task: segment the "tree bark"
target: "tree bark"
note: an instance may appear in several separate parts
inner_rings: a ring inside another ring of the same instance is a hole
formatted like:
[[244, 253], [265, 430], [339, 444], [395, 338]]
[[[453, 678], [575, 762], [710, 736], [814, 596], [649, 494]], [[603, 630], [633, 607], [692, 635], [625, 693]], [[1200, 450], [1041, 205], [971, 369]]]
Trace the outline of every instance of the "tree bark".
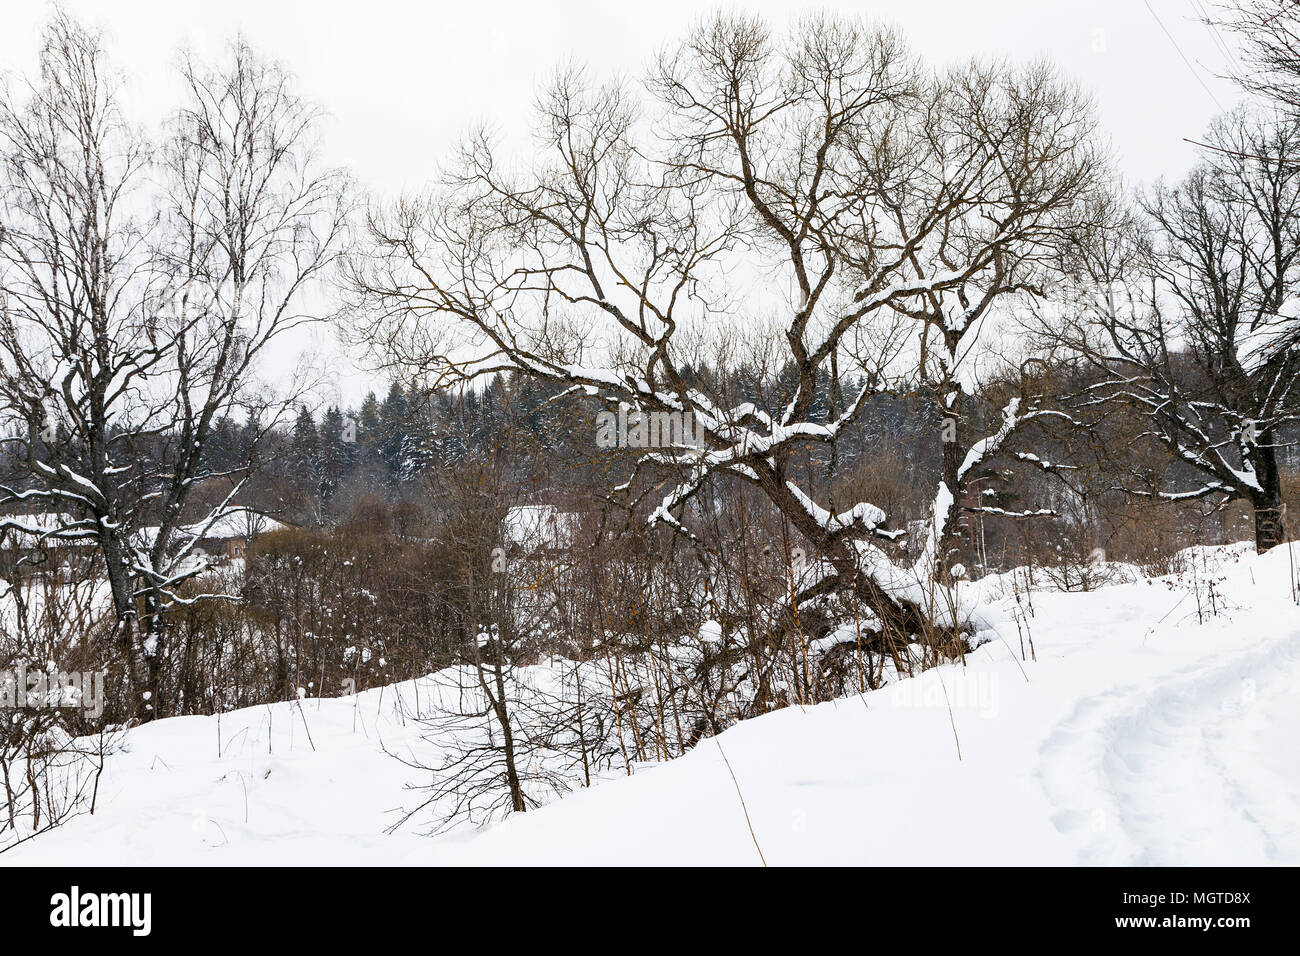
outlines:
[[146, 649], [135, 602], [132, 576], [126, 567], [126, 548], [112, 535], [106, 535], [101, 542], [109, 588], [118, 624], [118, 642], [126, 662], [133, 703], [133, 714], [141, 723], [151, 720], [156, 714], [154, 703], [155, 665]]
[[954, 557], [959, 553], [961, 544], [958, 527], [962, 513], [965, 491], [960, 473], [960, 468], [965, 456], [963, 451], [961, 409], [961, 392], [957, 390], [950, 404], [940, 403], [942, 448], [942, 479], [951, 496], [951, 501], [944, 519], [943, 532], [936, 543], [935, 568], [936, 578], [941, 584], [952, 585], [951, 569]]
[[1255, 541], [1257, 552], [1261, 554], [1285, 541], [1280, 475], [1276, 460], [1276, 452], [1271, 443], [1272, 435], [1261, 435], [1261, 443], [1254, 448], [1251, 457], [1257, 479], [1262, 491], [1252, 496], [1251, 500], [1254, 509]]

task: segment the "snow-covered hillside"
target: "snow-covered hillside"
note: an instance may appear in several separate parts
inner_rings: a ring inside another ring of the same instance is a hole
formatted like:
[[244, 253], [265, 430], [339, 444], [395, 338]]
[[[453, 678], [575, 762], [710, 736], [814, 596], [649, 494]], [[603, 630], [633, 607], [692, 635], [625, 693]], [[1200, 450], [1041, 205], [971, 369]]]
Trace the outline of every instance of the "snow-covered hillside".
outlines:
[[1034, 592], [1026, 625], [1037, 660], [1020, 661], [1021, 637], [1008, 613], [1003, 635], [970, 655], [966, 667], [947, 666], [867, 695], [745, 721], [674, 761], [611, 779], [483, 831], [462, 829], [437, 837], [421, 836], [421, 817], [389, 836], [384, 831], [419, 795], [403, 788], [420, 774], [391, 755], [427, 748], [413, 720], [415, 686], [397, 685], [344, 699], [309, 700], [209, 717], [167, 719], [132, 731], [104, 774], [97, 811], [0, 855], [2, 864], [364, 864], [399, 863], [828, 864], [1300, 864], [1300, 771], [1295, 742], [1300, 733], [1300, 609], [1293, 600], [1292, 561], [1283, 547], [1261, 557], [1239, 547], [1196, 552], [1181, 576], [1118, 585], [1087, 593]]

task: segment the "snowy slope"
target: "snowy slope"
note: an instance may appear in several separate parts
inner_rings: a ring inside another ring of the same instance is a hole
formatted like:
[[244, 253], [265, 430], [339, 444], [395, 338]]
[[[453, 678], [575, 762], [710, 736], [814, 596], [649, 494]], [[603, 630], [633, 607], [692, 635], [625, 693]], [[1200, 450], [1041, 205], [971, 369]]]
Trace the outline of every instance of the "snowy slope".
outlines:
[[[425, 747], [408, 719], [414, 689], [409, 683], [344, 699], [253, 708], [221, 718], [222, 757], [218, 758], [216, 718], [167, 719], [129, 733], [129, 750], [109, 762], [98, 812], [0, 855], [0, 864], [92, 863], [301, 864], [458, 863], [759, 864], [848, 864], [1300, 864], [1300, 774], [1294, 742], [1300, 734], [1300, 609], [1293, 603], [1285, 549], [1258, 558], [1238, 547], [1200, 553], [1196, 573], [1076, 594], [1035, 593], [1030, 628], [1038, 661], [1019, 662], [1020, 639], [1014, 630], [970, 655], [966, 669], [951, 665], [867, 695], [802, 710], [793, 708], [742, 723], [677, 760], [604, 782], [489, 829], [427, 838], [415, 826], [385, 836], [395, 808], [414, 804], [415, 772], [383, 752]], [[1212, 609], [1206, 579], [1216, 579]]]

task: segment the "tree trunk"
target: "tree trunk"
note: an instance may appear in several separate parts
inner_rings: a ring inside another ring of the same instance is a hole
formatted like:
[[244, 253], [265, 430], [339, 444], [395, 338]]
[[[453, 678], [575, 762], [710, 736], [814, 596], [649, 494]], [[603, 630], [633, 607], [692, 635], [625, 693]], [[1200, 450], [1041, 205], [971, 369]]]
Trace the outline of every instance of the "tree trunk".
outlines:
[[1257, 552], [1261, 554], [1284, 541], [1285, 537], [1279, 471], [1277, 467], [1275, 449], [1269, 444], [1257, 446], [1252, 457], [1256, 473], [1262, 492], [1253, 497], [1255, 525], [1255, 540]]
[[947, 514], [943, 516], [943, 531], [937, 542], [934, 565], [936, 580], [948, 587], [952, 584], [951, 568], [961, 553], [962, 542], [959, 526], [963, 512], [966, 490], [959, 470], [965, 459], [965, 443], [961, 440], [965, 431], [962, 427], [962, 396], [959, 390], [954, 393], [950, 404], [941, 401], [939, 405], [941, 417], [941, 477], [951, 496]]
[[[495, 697], [489, 693], [489, 703], [497, 719], [503, 735], [503, 752], [507, 783], [511, 796], [512, 810], [516, 812], [525, 812], [527, 808], [517, 769], [513, 733], [510, 716], [506, 703], [506, 689], [504, 683], [501, 642], [497, 640], [496, 645], [496, 656], [493, 668], [493, 678], [496, 690]], [[486, 692], [487, 685], [482, 676], [480, 668], [480, 682]]]
[[155, 709], [152, 703], [153, 665], [145, 646], [134, 596], [132, 577], [126, 565], [126, 547], [111, 535], [102, 539], [101, 546], [111, 595], [118, 624], [118, 642], [126, 661], [133, 700], [134, 715], [140, 722], [147, 722], [155, 716]]

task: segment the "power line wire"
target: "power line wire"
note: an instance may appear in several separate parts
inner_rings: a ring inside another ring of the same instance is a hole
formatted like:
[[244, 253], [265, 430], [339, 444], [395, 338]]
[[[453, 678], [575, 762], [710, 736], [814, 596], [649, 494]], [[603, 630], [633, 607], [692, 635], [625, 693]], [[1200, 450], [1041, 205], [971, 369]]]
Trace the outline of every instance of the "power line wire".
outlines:
[[1221, 112], [1227, 112], [1223, 106], [1192, 63], [1183, 51], [1181, 47], [1152, 7], [1149, 0], [1143, 0], [1144, 4], [1165, 34], [1197, 81], [1207, 93]]
[[1192, 5], [1201, 21], [1206, 26], [1219, 50], [1223, 55], [1230, 69], [1235, 69], [1239, 75], [1244, 72], [1242, 66], [1235, 53], [1227, 43], [1217, 25], [1209, 14], [1208, 9], [1201, 0], [1191, 0]]

